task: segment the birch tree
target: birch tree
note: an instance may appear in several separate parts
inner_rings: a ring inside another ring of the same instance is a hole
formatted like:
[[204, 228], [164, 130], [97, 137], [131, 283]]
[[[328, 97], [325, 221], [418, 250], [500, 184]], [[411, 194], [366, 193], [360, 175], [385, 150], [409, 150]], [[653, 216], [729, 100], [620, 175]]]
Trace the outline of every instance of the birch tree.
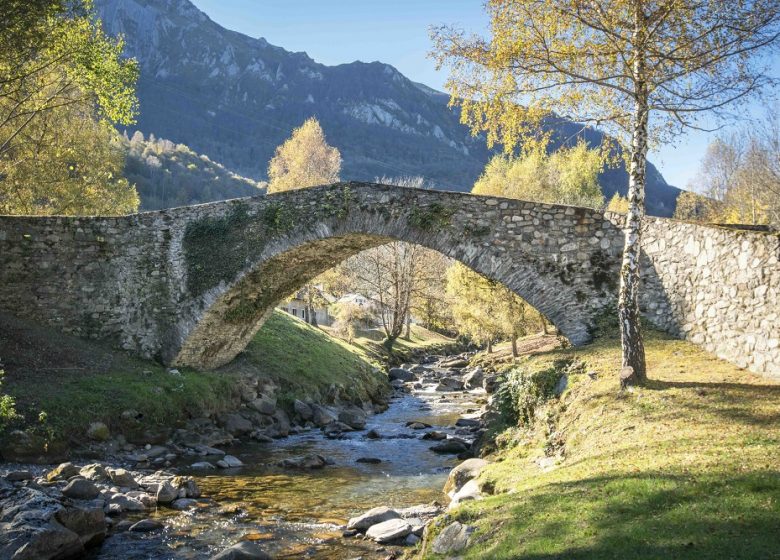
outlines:
[[490, 37], [467, 36], [461, 31], [446, 26], [432, 29], [438, 67], [447, 66], [451, 72], [447, 85], [453, 105], [461, 107], [461, 118], [476, 134], [485, 132], [488, 144], [500, 143], [510, 154], [524, 138], [539, 136], [540, 122], [559, 115], [580, 123], [603, 127], [623, 145], [629, 170], [628, 209], [624, 225], [625, 239], [618, 306], [622, 343], [622, 362], [628, 383], [643, 383], [647, 376], [639, 318], [638, 295], [641, 221], [644, 209], [647, 152], [651, 143], [669, 140], [686, 128], [700, 127], [705, 113], [716, 119], [729, 118], [728, 109], [747, 100], [771, 80], [765, 76], [767, 59], [757, 55], [777, 45], [780, 5], [779, 0], [487, 0], [486, 7], [490, 17]]

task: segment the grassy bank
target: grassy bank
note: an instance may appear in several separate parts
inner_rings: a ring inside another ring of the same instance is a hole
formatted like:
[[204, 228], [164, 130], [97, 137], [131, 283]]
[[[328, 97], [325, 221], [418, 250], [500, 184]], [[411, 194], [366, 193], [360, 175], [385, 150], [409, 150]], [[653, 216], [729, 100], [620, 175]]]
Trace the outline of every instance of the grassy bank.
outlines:
[[5, 374], [0, 391], [14, 398], [19, 417], [6, 427], [5, 435], [15, 429], [27, 430], [44, 446], [46, 442], [75, 443], [84, 440], [89, 423], [99, 421], [107, 424], [113, 433], [124, 433], [129, 423], [138, 430], [137, 422], [127, 423], [122, 413], [133, 410], [133, 417], [142, 418], [141, 428], [150, 436], [159, 434], [187, 419], [234, 409], [239, 403], [237, 387], [239, 378], [249, 376], [273, 380], [279, 387], [280, 402], [290, 402], [296, 398], [322, 400], [335, 396], [366, 401], [381, 394], [387, 383], [385, 375], [377, 370], [370, 355], [361, 348], [349, 345], [284, 313], [275, 312], [241, 356], [232, 364], [216, 371], [198, 371], [181, 367], [174, 373], [152, 361], [137, 359], [104, 345], [70, 336], [5, 316], [0, 316], [0, 348]]
[[380, 329], [363, 330], [358, 332], [352, 344], [372, 360], [395, 365], [405, 362], [412, 362], [421, 357], [428, 354], [445, 354], [456, 353], [461, 350], [461, 345], [454, 339], [432, 331], [418, 325], [411, 325], [409, 338], [400, 337], [394, 342], [392, 354], [388, 353], [387, 348], [382, 344], [385, 337], [384, 332]]
[[381, 394], [387, 383], [386, 375], [377, 372], [377, 359], [360, 344], [351, 345], [346, 342], [277, 309], [239, 357], [223, 370], [230, 373], [252, 373], [272, 379], [281, 389], [281, 399], [290, 402], [295, 399], [321, 401], [336, 390], [340, 391], [344, 397], [364, 401]]
[[[622, 393], [618, 391], [619, 340], [608, 336], [585, 348], [552, 351], [529, 358], [521, 365], [528, 371], [543, 371], [565, 360], [579, 366], [569, 378], [569, 385], [563, 396], [538, 407], [530, 426], [509, 428], [496, 439], [500, 449], [489, 458], [495, 461], [480, 477], [480, 483], [495, 494], [482, 501], [466, 503], [449, 516], [477, 527], [462, 558], [483, 559], [621, 558], [760, 559], [780, 558], [780, 462], [780, 383], [763, 379], [716, 359], [688, 343], [649, 333], [646, 342], [651, 383], [645, 388]], [[425, 558], [436, 556], [424, 551]]]

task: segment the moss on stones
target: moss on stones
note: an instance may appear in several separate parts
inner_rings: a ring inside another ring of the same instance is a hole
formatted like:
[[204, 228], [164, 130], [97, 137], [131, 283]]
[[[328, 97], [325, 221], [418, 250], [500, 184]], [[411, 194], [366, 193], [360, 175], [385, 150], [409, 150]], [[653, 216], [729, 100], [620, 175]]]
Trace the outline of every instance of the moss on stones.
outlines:
[[455, 212], [455, 210], [447, 207], [439, 203], [433, 203], [424, 207], [414, 206], [411, 211], [409, 219], [409, 223], [414, 227], [426, 231], [435, 231], [443, 229], [451, 225], [451, 219]]

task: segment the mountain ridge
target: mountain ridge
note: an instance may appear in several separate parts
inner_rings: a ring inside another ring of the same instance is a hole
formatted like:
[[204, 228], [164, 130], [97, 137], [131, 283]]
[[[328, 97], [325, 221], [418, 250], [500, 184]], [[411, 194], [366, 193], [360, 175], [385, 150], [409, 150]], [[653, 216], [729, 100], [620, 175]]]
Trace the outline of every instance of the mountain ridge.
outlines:
[[[310, 115], [319, 118], [330, 144], [340, 149], [343, 158], [342, 173], [343, 180], [372, 180], [378, 176], [421, 175], [436, 187], [468, 192], [492, 154], [481, 137], [474, 137], [448, 106], [448, 94], [412, 81], [388, 63], [356, 61], [332, 66], [321, 64], [304, 52], [292, 53], [261, 38], [253, 38], [220, 26], [187, 0], [97, 0], [96, 7], [108, 34], [125, 36], [127, 55], [138, 59], [141, 71], [137, 89], [141, 109], [137, 129], [186, 145], [248, 178], [265, 179], [267, 165], [276, 148]], [[648, 165], [648, 213], [671, 215], [678, 190], [668, 185], [655, 168]], [[607, 170], [600, 179], [605, 196], [627, 191], [627, 175], [622, 168]], [[558, 125], [561, 138], [579, 135], [582, 126], [568, 122]], [[580, 135], [597, 144], [604, 134], [591, 128]]]

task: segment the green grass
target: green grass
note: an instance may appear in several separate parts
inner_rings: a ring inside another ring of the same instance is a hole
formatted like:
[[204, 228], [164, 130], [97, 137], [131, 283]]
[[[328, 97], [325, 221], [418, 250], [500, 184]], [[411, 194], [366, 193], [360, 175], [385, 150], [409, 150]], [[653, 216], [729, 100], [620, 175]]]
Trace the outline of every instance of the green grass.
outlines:
[[[6, 360], [2, 391], [14, 398], [21, 417], [9, 425], [9, 429], [27, 429], [52, 441], [83, 441], [90, 422], [105, 422], [113, 433], [155, 432], [174, 427], [187, 419], [235, 409], [239, 404], [237, 386], [239, 377], [251, 376], [273, 380], [279, 387], [277, 394], [282, 405], [291, 405], [294, 398], [323, 400], [337, 392], [341, 398], [360, 402], [381, 396], [388, 387], [386, 375], [377, 370], [366, 352], [277, 310], [235, 362], [219, 370], [202, 372], [178, 367], [179, 374], [169, 373], [168, 369], [152, 361], [136, 359], [103, 345], [0, 316], [0, 353]], [[143, 416], [140, 424], [127, 422], [121, 414], [129, 409]], [[38, 420], [41, 412], [45, 412], [45, 423]]]
[[[178, 376], [168, 373], [166, 369], [146, 362], [130, 363], [107, 372], [94, 372], [78, 375], [61, 375], [46, 382], [32, 383], [16, 382], [8, 384], [7, 390], [16, 399], [18, 407], [24, 411], [28, 423], [40, 429], [51, 430], [54, 438], [78, 438], [83, 435], [91, 422], [100, 421], [106, 423], [113, 432], [126, 430], [121, 415], [123, 411], [132, 410], [142, 415], [141, 429], [175, 425], [178, 421], [191, 417], [204, 416], [223, 409], [234, 400], [232, 378], [218, 373], [181, 370]], [[45, 412], [46, 423], [36, 422], [39, 412]]]
[[250, 364], [268, 376], [282, 388], [282, 399], [291, 402], [294, 398], [320, 400], [327, 395], [332, 385], [342, 387], [345, 395], [357, 400], [370, 400], [371, 396], [380, 395], [387, 387], [387, 376], [377, 370], [370, 354], [360, 347], [352, 345], [281, 311], [276, 309], [236, 363], [227, 368], [239, 370]]
[[418, 325], [412, 325], [409, 339], [400, 336], [394, 343], [392, 355], [388, 354], [386, 347], [382, 343], [385, 338], [384, 332], [380, 329], [362, 330], [357, 333], [352, 345], [374, 361], [395, 364], [414, 361], [419, 357], [426, 354], [440, 354], [455, 353], [460, 351], [460, 346], [456, 340], [424, 328]]
[[[622, 393], [618, 390], [619, 342], [615, 337], [603, 338], [586, 348], [550, 351], [527, 359], [526, 367], [544, 369], [562, 356], [586, 362], [583, 371], [598, 372], [595, 382], [584, 373], [573, 376], [564, 397], [549, 404], [531, 429], [510, 428], [497, 438], [504, 447], [490, 458], [495, 462], [480, 476], [480, 483], [496, 492], [483, 501], [466, 503], [449, 515], [478, 527], [462, 557], [466, 559], [662, 559], [780, 559], [780, 434], [780, 384], [751, 374], [715, 358], [692, 345], [649, 332], [646, 341], [650, 380], [648, 387]], [[565, 452], [554, 468], [543, 470], [537, 464], [550, 437], [563, 440]], [[543, 419], [555, 418], [551, 434]], [[422, 557], [436, 557], [425, 550]]]

